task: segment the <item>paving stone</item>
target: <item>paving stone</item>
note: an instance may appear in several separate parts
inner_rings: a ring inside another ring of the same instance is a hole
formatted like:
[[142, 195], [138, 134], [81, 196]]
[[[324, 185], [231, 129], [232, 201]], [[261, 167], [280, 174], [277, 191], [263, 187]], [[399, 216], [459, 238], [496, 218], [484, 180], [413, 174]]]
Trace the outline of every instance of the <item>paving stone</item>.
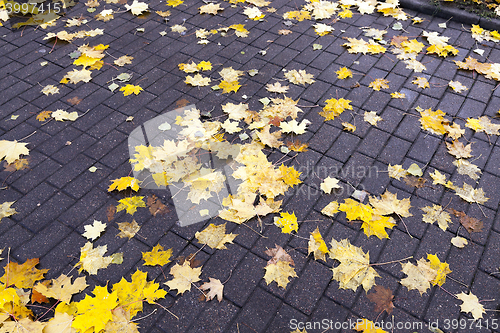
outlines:
[[233, 271], [231, 279], [225, 284], [224, 293], [224, 297], [225, 297], [240, 307], [244, 305], [253, 291], [258, 282], [263, 278], [265, 272], [263, 268], [266, 264], [265, 260], [258, 257], [252, 253], [247, 253], [238, 266]]
[[428, 163], [431, 159], [435, 153], [441, 141], [441, 140], [433, 136], [427, 135], [421, 132], [414, 142], [412, 147], [408, 153], [408, 156], [417, 160], [424, 163]]
[[326, 267], [320, 263], [311, 259], [308, 263], [303, 271], [302, 271], [298, 280], [288, 294], [286, 300], [291, 305], [307, 314], [311, 314], [316, 304], [326, 288], [330, 280], [331, 271]]
[[270, 321], [281, 303], [279, 299], [263, 290], [261, 288], [257, 288], [244, 306], [231, 326], [231, 331], [237, 331], [238, 329], [242, 332], [251, 332], [253, 331], [262, 332]]
[[383, 150], [378, 159], [383, 162], [389, 163], [393, 165], [396, 164], [400, 164], [404, 156], [410, 147], [411, 143], [393, 136], [392, 136]]

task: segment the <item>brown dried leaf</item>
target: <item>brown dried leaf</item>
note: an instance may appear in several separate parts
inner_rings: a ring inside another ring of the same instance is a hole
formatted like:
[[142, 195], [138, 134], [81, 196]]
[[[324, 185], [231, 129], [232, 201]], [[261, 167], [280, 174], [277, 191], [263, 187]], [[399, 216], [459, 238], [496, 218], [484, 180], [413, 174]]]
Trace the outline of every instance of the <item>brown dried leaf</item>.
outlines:
[[474, 232], [481, 232], [483, 227], [483, 222], [475, 218], [469, 216], [464, 213], [466, 212], [459, 211], [449, 207], [448, 211], [450, 212], [455, 216], [459, 218], [459, 221], [462, 225], [469, 233]]
[[370, 301], [375, 303], [374, 312], [379, 313], [385, 311], [389, 314], [391, 314], [394, 308], [393, 301], [394, 297], [391, 290], [379, 285], [374, 286], [375, 292], [367, 295], [367, 296]]
[[82, 99], [77, 97], [76, 95], [75, 97], [68, 99], [67, 98], [67, 102], [71, 103], [73, 105], [78, 105], [82, 100]]
[[413, 187], [420, 188], [424, 187], [427, 180], [421, 177], [417, 177], [409, 175], [403, 178], [406, 184]]
[[116, 212], [116, 206], [112, 205], [110, 205], [107, 209], [107, 213], [106, 213], [108, 221], [109, 222], [114, 219], [114, 216]]
[[167, 213], [170, 211], [168, 207], [164, 204], [163, 204], [159, 198], [154, 195], [151, 195], [153, 196], [147, 198], [147, 202], [146, 203], [149, 208], [149, 210], [154, 217], [158, 214], [162, 215]]

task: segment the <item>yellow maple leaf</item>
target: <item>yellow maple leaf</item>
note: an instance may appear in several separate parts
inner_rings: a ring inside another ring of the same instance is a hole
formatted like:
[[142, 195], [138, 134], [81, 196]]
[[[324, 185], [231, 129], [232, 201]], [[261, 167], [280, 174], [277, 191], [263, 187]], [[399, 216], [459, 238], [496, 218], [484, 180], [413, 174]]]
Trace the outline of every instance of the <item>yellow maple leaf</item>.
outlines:
[[0, 160], [5, 159], [9, 165], [21, 157], [19, 155], [29, 155], [29, 151], [26, 147], [27, 143], [20, 143], [15, 140], [13, 141], [4, 140], [0, 140]]
[[49, 269], [42, 269], [40, 270], [34, 267], [39, 263], [39, 258], [34, 258], [32, 259], [28, 259], [27, 261], [20, 265], [14, 262], [9, 262], [5, 267], [5, 271], [4, 275], [0, 278], [0, 282], [4, 283], [7, 286], [15, 286], [22, 289], [32, 288], [35, 282], [43, 279], [44, 275]]
[[289, 282], [289, 278], [298, 277], [293, 267], [290, 266], [290, 263], [282, 260], [280, 260], [274, 264], [269, 264], [264, 268], [266, 271], [264, 276], [267, 286], [274, 281], [278, 284], [279, 287], [286, 289], [286, 287]]
[[237, 234], [226, 234], [225, 231], [226, 227], [226, 223], [221, 225], [217, 226], [211, 223], [207, 228], [200, 232], [196, 232], [195, 236], [201, 244], [206, 244], [210, 247], [214, 249], [227, 249], [224, 243], [232, 243]]
[[122, 307], [118, 307], [112, 310], [112, 321], [107, 322], [105, 329], [105, 333], [139, 333], [138, 324], [130, 320], [131, 314]]
[[458, 159], [463, 158], [468, 158], [472, 157], [471, 153], [472, 149], [471, 144], [465, 145], [457, 140], [456, 140], [451, 143], [445, 142], [449, 153], [454, 156]]
[[356, 220], [360, 220], [366, 222], [370, 222], [372, 219], [374, 213], [372, 207], [361, 203], [349, 198], [344, 200], [344, 203], [340, 204], [338, 210], [346, 213], [346, 218], [350, 221]]
[[298, 231], [298, 226], [297, 219], [294, 213], [290, 214], [288, 212], [284, 212], [286, 213], [280, 212], [281, 218], [279, 218], [275, 217], [274, 221], [275, 225], [282, 228], [282, 233], [291, 233], [291, 231]]
[[108, 265], [112, 263], [114, 257], [110, 256], [103, 257], [107, 250], [107, 245], [99, 246], [93, 249], [93, 243], [87, 242], [81, 249], [80, 260], [76, 266], [81, 266], [79, 269], [80, 273], [83, 269], [88, 272], [92, 275], [96, 275], [98, 270], [103, 268], [107, 268]]
[[117, 236], [117, 237], [124, 238], [126, 237], [130, 239], [135, 236], [135, 235], [140, 229], [140, 227], [138, 223], [134, 220], [131, 222], [125, 222], [117, 223], [119, 228], [120, 232]]
[[116, 189], [119, 191], [125, 190], [126, 188], [130, 187], [132, 190], [137, 191], [139, 190], [139, 181], [133, 177], [121, 177], [121, 178], [113, 180], [111, 185], [109, 186], [108, 191], [109, 192], [110, 192]]
[[376, 197], [370, 197], [369, 202], [373, 207], [373, 213], [381, 215], [387, 215], [395, 213], [399, 216], [404, 217], [409, 217], [413, 215], [408, 211], [411, 206], [410, 200], [411, 199], [407, 198], [400, 200], [397, 199], [397, 194], [393, 194], [386, 190], [386, 192], [381, 195], [381, 199], [377, 199]]
[[346, 239], [344, 239], [338, 242], [333, 238], [330, 244], [331, 248], [329, 254], [330, 258], [340, 261], [340, 265], [336, 267], [332, 268], [333, 275], [333, 279], [339, 281], [339, 288], [344, 289], [351, 289], [355, 292], [361, 284], [367, 293], [375, 283], [375, 278], [380, 277], [376, 271], [370, 266], [369, 257], [368, 253], [365, 254], [361, 248], [354, 246]]
[[434, 280], [437, 276], [436, 270], [432, 269], [429, 262], [422, 258], [417, 261], [417, 266], [409, 262], [402, 264], [402, 272], [408, 276], [400, 281], [403, 286], [407, 287], [408, 290], [417, 289], [421, 295], [427, 291], [430, 287], [430, 282]]
[[385, 229], [386, 228], [392, 229], [396, 224], [396, 223], [392, 217], [388, 217], [374, 214], [371, 220], [367, 222], [364, 221], [361, 227], [367, 237], [374, 235], [380, 239], [389, 238], [389, 237]]
[[328, 249], [320, 233], [319, 228], [318, 226], [311, 234], [309, 239], [308, 246], [308, 254], [313, 252], [315, 260], [319, 260], [320, 259], [326, 261], [325, 256], [326, 253], [328, 253]]
[[41, 122], [46, 120], [51, 117], [52, 111], [41, 111], [36, 117], [37, 120]]
[[342, 122], [343, 128], [343, 130], [353, 132], [356, 130], [356, 126], [348, 122]]
[[178, 294], [182, 294], [186, 291], [191, 290], [191, 284], [201, 280], [199, 276], [201, 272], [202, 267], [192, 268], [189, 261], [185, 260], [182, 266], [178, 264], [174, 265], [170, 270], [170, 274], [174, 276], [174, 278], [164, 283], [171, 289], [177, 289]]
[[97, 61], [100, 61], [100, 58], [96, 58], [90, 57], [89, 56], [85, 54], [81, 54], [80, 57], [74, 60], [73, 64], [78, 66], [80, 65], [84, 67], [85, 69], [85, 67], [94, 65]]
[[397, 92], [393, 92], [395, 93], [391, 93], [391, 97], [397, 99], [402, 99], [406, 98], [405, 94], [403, 93]]
[[229, 81], [222, 80], [217, 86], [223, 90], [223, 93], [230, 93], [231, 91], [236, 92], [238, 91], [241, 86], [237, 80], [228, 82]]
[[332, 98], [325, 101], [327, 104], [319, 114], [325, 118], [325, 121], [332, 120], [337, 116], [338, 116], [345, 110], [351, 110], [353, 109], [351, 105], [350, 104], [351, 101], [343, 98], [337, 99]]
[[173, 249], [169, 249], [165, 252], [162, 245], [158, 244], [154, 247], [153, 247], [152, 251], [146, 252], [142, 252], [143, 260], [145, 261], [144, 265], [154, 266], [156, 265], [163, 266], [170, 262], [170, 258], [172, 254]]
[[439, 227], [445, 232], [449, 223], [452, 223], [449, 213], [444, 210], [442, 206], [438, 205], [431, 206], [427, 206], [420, 209], [425, 212], [424, 213], [422, 220], [427, 223], [434, 224], [432, 223], [437, 222]]
[[430, 109], [422, 110], [423, 111], [418, 110], [421, 115], [420, 122], [424, 130], [427, 130], [432, 133], [438, 135], [446, 134], [446, 130], [443, 126], [449, 122], [444, 117], [446, 114], [440, 110], [433, 111], [429, 108]]
[[292, 165], [292, 167], [288, 167], [283, 164], [279, 167], [283, 181], [284, 181], [287, 185], [292, 187], [301, 183], [303, 182], [299, 179], [301, 172], [297, 172], [294, 168]]
[[176, 7], [184, 3], [184, 1], [182, 0], [168, 0], [166, 3], [167, 6]]
[[337, 78], [340, 79], [345, 79], [349, 77], [353, 77], [353, 74], [351, 70], [345, 67], [341, 67], [338, 71], [334, 72], [337, 74]]
[[50, 285], [46, 287], [43, 283], [39, 283], [32, 289], [38, 292], [47, 297], [53, 298], [62, 302], [69, 304], [72, 297], [72, 295], [76, 294], [84, 290], [87, 286], [85, 277], [80, 277], [75, 279], [72, 284], [71, 277], [61, 274], [57, 279], [52, 279]]
[[430, 281], [432, 285], [437, 285], [441, 286], [445, 283], [446, 279], [446, 275], [452, 272], [449, 268], [449, 264], [445, 262], [440, 262], [439, 258], [434, 254], [427, 254], [427, 260], [429, 261], [431, 269], [435, 270], [436, 272], [436, 277], [432, 280]]
[[284, 76], [292, 83], [299, 85], [299, 84], [302, 85], [311, 84], [315, 82], [313, 74], [308, 74], [305, 70], [301, 70], [297, 71], [298, 70], [293, 70], [285, 72]]
[[485, 30], [478, 25], [472, 24], [471, 33], [474, 34], [481, 35], [484, 31]]
[[342, 18], [351, 18], [353, 14], [353, 12], [352, 11], [346, 8], [345, 8], [340, 12], [339, 11], [338, 16]]
[[127, 96], [133, 94], [137, 95], [143, 90], [142, 87], [141, 87], [137, 85], [128, 84], [125, 86], [120, 88], [120, 91], [123, 91], [124, 96]]
[[338, 209], [339, 205], [337, 201], [332, 201], [326, 206], [322, 209], [321, 213], [327, 216], [329, 216], [331, 217], [337, 213], [338, 213], [339, 210]]
[[145, 168], [145, 164], [144, 163], [149, 160], [153, 159], [153, 157], [154, 147], [150, 146], [148, 146], [140, 145], [135, 147], [135, 151], [138, 152], [134, 154], [134, 158], [129, 160], [134, 166], [134, 171], [141, 171]]
[[411, 82], [414, 84], [418, 86], [418, 87], [423, 89], [431, 87], [430, 86], [428, 80], [424, 77], [417, 77]]
[[210, 61], [201, 61], [201, 62], [197, 64], [197, 68], [202, 71], [207, 70], [207, 71], [212, 70], [212, 65]]
[[465, 126], [472, 129], [476, 131], [480, 131], [483, 130], [483, 127], [479, 120], [480, 119], [468, 118], [467, 117], [467, 121]]
[[136, 211], [138, 207], [146, 207], [144, 200], [143, 201], [144, 196], [132, 196], [134, 197], [129, 197], [119, 200], [119, 204], [117, 207], [117, 212], [118, 212], [125, 209], [127, 213], [133, 215]]
[[376, 79], [369, 84], [369, 87], [373, 88], [373, 90], [380, 91], [380, 89], [388, 89], [389, 87], [388, 82], [389, 84], [389, 81], [385, 79], [379, 78], [377, 79]]
[[151, 281], [147, 281], [147, 273], [138, 270], [132, 274], [130, 283], [122, 277], [118, 283], [114, 284], [112, 289], [114, 293], [116, 292], [118, 301], [118, 305], [124, 308], [126, 312], [129, 312], [132, 317], [134, 316], [143, 309], [143, 301], [145, 300], [152, 305], [156, 299], [164, 298], [167, 293], [164, 289], [159, 289], [159, 284]]
[[107, 286], [102, 287], [97, 285], [92, 292], [95, 297], [92, 297], [86, 294], [84, 299], [76, 303], [77, 311], [72, 326], [80, 332], [99, 332], [104, 329], [107, 323], [113, 319], [112, 314], [112, 310], [118, 306], [118, 300], [116, 291], [110, 294], [107, 289]]
[[412, 39], [412, 40], [403, 41], [401, 44], [401, 45], [407, 53], [420, 53], [422, 50], [424, 46], [424, 44], [420, 42], [419, 43], [416, 39]]

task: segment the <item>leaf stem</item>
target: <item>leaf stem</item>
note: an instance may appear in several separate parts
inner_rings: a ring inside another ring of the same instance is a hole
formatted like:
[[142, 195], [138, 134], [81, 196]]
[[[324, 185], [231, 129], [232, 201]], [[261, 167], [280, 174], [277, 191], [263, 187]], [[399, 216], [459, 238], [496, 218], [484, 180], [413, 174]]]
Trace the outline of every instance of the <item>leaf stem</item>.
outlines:
[[395, 260], [387, 262], [379, 263], [375, 263], [369, 264], [369, 266], [382, 265], [394, 263], [403, 261], [409, 259], [413, 258], [413, 256], [408, 256], [410, 257], [402, 258], [404, 259]]

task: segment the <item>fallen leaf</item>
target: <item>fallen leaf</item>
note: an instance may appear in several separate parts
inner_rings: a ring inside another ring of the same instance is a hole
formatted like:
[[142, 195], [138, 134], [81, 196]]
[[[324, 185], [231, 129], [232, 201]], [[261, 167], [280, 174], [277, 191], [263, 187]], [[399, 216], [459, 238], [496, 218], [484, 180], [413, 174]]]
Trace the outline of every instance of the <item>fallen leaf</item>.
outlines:
[[14, 163], [18, 158], [19, 160], [21, 155], [29, 155], [29, 151], [26, 147], [27, 143], [18, 143], [16, 140], [12, 141], [4, 140], [0, 140], [0, 160], [4, 159], [10, 164]]
[[153, 266], [160, 265], [158, 266], [163, 266], [170, 262], [171, 261], [170, 259], [172, 255], [172, 248], [165, 251], [164, 252], [163, 248], [164, 247], [159, 244], [158, 244], [154, 247], [153, 247], [152, 251], [146, 252], [142, 252], [142, 258], [145, 262], [144, 265]]
[[367, 294], [367, 298], [372, 302], [376, 304], [374, 310], [376, 313], [380, 313], [385, 310], [387, 314], [391, 314], [394, 308], [393, 300], [394, 296], [391, 290], [382, 286], [378, 285], [374, 287], [375, 292], [373, 293]]
[[328, 253], [328, 249], [319, 231], [319, 227], [317, 227], [311, 234], [309, 239], [308, 246], [308, 254], [313, 252], [314, 256], [314, 260], [320, 260], [326, 261], [325, 254]]
[[[77, 105], [83, 100], [81, 99], [76, 96], [72, 97], [74, 98], [70, 98], [66, 100], [68, 102], [73, 105]], [[44, 111], [47, 112], [51, 112], [49, 111]]]
[[298, 70], [300, 71], [294, 70], [289, 71], [285, 72], [285, 76], [290, 82], [299, 85], [313, 84], [312, 83], [316, 81], [312, 79], [314, 76], [312, 74], [308, 74], [305, 70]]
[[164, 204], [163, 204], [159, 198], [154, 195], [153, 195], [149, 197], [148, 196], [146, 203], [149, 208], [150, 213], [154, 216], [158, 214], [163, 215], [169, 212], [170, 211], [168, 207]]
[[483, 305], [479, 302], [478, 297], [471, 293], [467, 294], [463, 292], [462, 293], [454, 295], [463, 302], [460, 306], [461, 308], [461, 312], [467, 313], [471, 313], [474, 319], [477, 320], [481, 319], [486, 312]]
[[476, 232], [481, 232], [483, 227], [483, 222], [475, 218], [471, 217], [470, 217], [463, 212], [461, 211], [456, 210], [452, 208], [449, 208], [449, 211], [455, 216], [459, 218], [459, 221], [462, 225], [469, 233]]
[[279, 261], [275, 264], [269, 264], [263, 268], [266, 270], [264, 277], [267, 285], [273, 282], [273, 281], [277, 283], [278, 287], [286, 289], [286, 287], [289, 282], [289, 278], [298, 277], [293, 267], [291, 267], [289, 262], [283, 261]]
[[462, 248], [469, 244], [468, 243], [467, 239], [464, 238], [459, 236], [456, 236], [451, 239], [451, 243], [456, 247], [458, 248]]
[[52, 118], [53, 118], [57, 121], [64, 121], [68, 120], [70, 121], [74, 121], [78, 118], [78, 114], [76, 111], [69, 113], [67, 111], [61, 110], [60, 109], [51, 113]]
[[138, 223], [134, 220], [132, 222], [128, 222], [116, 223], [118, 224], [118, 228], [121, 232], [116, 236], [122, 238], [126, 238], [126, 237], [130, 239], [133, 238], [140, 229], [140, 227]]
[[206, 295], [206, 301], [212, 300], [213, 298], [217, 297], [218, 301], [221, 302], [223, 298], [223, 289], [224, 287], [220, 280], [209, 277], [209, 282], [207, 282], [200, 286], [201, 291], [202, 290], [209, 290], [209, 291]]
[[117, 212], [121, 212], [120, 211], [125, 209], [127, 213], [133, 215], [136, 211], [138, 207], [146, 207], [145, 203], [143, 200], [144, 196], [132, 196], [134, 197], [130, 197], [119, 200], [119, 204], [117, 207]]
[[17, 212], [14, 208], [10, 207], [16, 202], [14, 201], [10, 202], [3, 202], [0, 206], [0, 221], [5, 217], [7, 217], [12, 216], [12, 215], [17, 213]]
[[45, 274], [49, 269], [38, 269], [34, 267], [39, 263], [39, 258], [28, 259], [28, 260], [22, 264], [10, 261], [4, 268], [5, 272], [3, 276], [0, 278], [0, 282], [4, 283], [6, 287], [11, 286], [15, 286], [22, 289], [29, 289], [33, 287], [35, 282], [43, 279]]
[[294, 213], [290, 214], [288, 212], [284, 212], [286, 213], [280, 212], [281, 218], [275, 217], [274, 220], [274, 224], [279, 227], [282, 228], [282, 233], [291, 233], [291, 231], [298, 231], [298, 226], [297, 219]]
[[209, 14], [216, 15], [218, 11], [224, 10], [224, 8], [222, 8], [221, 9], [220, 4], [209, 3], [200, 7], [199, 8], [199, 13], [202, 14], [206, 13]]
[[196, 232], [195, 236], [201, 244], [206, 244], [210, 247], [216, 249], [227, 249], [224, 243], [232, 243], [237, 234], [225, 234], [226, 223], [218, 226], [210, 224], [207, 228], [200, 232]]
[[52, 111], [41, 111], [36, 117], [37, 120], [41, 122], [46, 120], [51, 117]]
[[130, 56], [125, 55], [118, 58], [119, 59], [114, 60], [114, 64], [118, 66], [122, 67], [127, 64], [132, 64], [132, 60], [135, 58]]
[[92, 275], [96, 275], [99, 269], [107, 268], [111, 264], [113, 260], [113, 256], [103, 256], [107, 251], [107, 245], [99, 246], [93, 249], [93, 243], [87, 242], [81, 249], [80, 260], [76, 266], [80, 266], [79, 271], [85, 270]]
[[194, 268], [190, 267], [190, 262], [186, 260], [181, 267], [178, 263], [172, 267], [169, 274], [174, 276], [174, 278], [164, 283], [171, 289], [177, 289], [177, 294], [181, 295], [186, 291], [191, 290], [191, 284], [201, 280], [199, 276], [201, 272], [202, 267]]
[[342, 187], [338, 185], [339, 180], [335, 178], [329, 177], [328, 177], [324, 179], [324, 180], [320, 185], [320, 187], [325, 193], [330, 194], [332, 189], [340, 188]]
[[71, 277], [62, 274], [57, 278], [51, 280], [49, 285], [44, 285], [43, 283], [39, 283], [34, 286], [33, 290], [35, 290], [41, 294], [47, 297], [53, 298], [62, 302], [69, 304], [71, 299], [73, 295], [78, 293], [86, 289], [87, 285], [85, 277], [77, 277], [72, 284]]
[[361, 285], [367, 293], [375, 284], [375, 278], [380, 276], [370, 265], [368, 253], [364, 253], [362, 249], [352, 245], [346, 238], [338, 242], [333, 238], [330, 244], [331, 248], [329, 254], [330, 258], [340, 261], [340, 265], [332, 268], [333, 275], [333, 279], [339, 281], [339, 288], [344, 289], [350, 289], [354, 291]]
[[439, 227], [445, 232], [448, 227], [449, 223], [452, 223], [451, 218], [448, 212], [444, 211], [443, 207], [439, 205], [435, 205], [431, 206], [427, 206], [420, 209], [425, 213], [427, 213], [423, 215], [423, 222], [432, 224], [437, 221]]
[[137, 15], [141, 15], [143, 12], [148, 10], [148, 4], [144, 2], [140, 2], [136, 0], [134, 0], [132, 4], [132, 5], [125, 4], [126, 9], [131, 11], [132, 14]]
[[52, 85], [47, 85], [40, 91], [44, 94], [48, 96], [49, 95], [58, 94], [60, 89]]
[[93, 224], [91, 225], [86, 225], [84, 226], [85, 232], [81, 235], [83, 236], [92, 241], [93, 241], [99, 237], [100, 237], [101, 233], [106, 229], [106, 224], [101, 223], [100, 221], [94, 220]]
[[389, 81], [388, 80], [379, 78], [380, 79], [376, 79], [369, 84], [369, 87], [373, 88], [373, 90], [380, 91], [380, 89], [389, 89], [389, 84], [388, 86]]
[[123, 91], [124, 96], [127, 96], [133, 94], [137, 95], [143, 90], [141, 86], [128, 84], [127, 85], [121, 88], [120, 87], [120, 91]]

